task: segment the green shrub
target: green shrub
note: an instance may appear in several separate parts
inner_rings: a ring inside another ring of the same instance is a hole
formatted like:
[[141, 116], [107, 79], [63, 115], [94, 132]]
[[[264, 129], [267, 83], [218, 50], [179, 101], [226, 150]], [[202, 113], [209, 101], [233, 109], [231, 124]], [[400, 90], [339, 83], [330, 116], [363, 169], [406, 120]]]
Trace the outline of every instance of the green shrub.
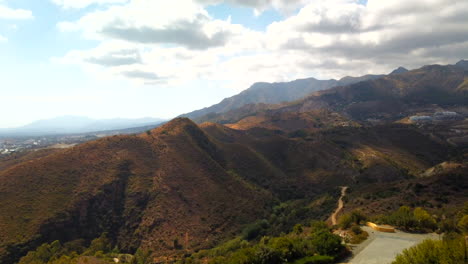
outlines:
[[460, 220], [457, 225], [457, 226], [461, 232], [464, 232], [462, 233], [467, 234], [468, 232], [468, 215], [464, 215]]
[[350, 228], [353, 224], [355, 225], [359, 225], [361, 222], [366, 220], [367, 218], [363, 213], [357, 210], [348, 213], [341, 216], [338, 222], [338, 224], [341, 228], [346, 229]]
[[410, 207], [406, 206], [401, 206], [397, 211], [382, 219], [383, 222], [388, 224], [393, 225], [401, 229], [409, 231], [420, 231], [418, 232], [427, 231], [432, 231], [437, 228], [437, 224], [435, 220], [428, 212], [423, 209], [419, 207], [415, 208], [412, 212]]
[[294, 262], [294, 264], [327, 264], [332, 263], [334, 262], [334, 258], [329, 256], [325, 256], [317, 255], [316, 256], [306, 257], [301, 259]]
[[252, 240], [260, 236], [265, 234], [265, 230], [269, 227], [269, 224], [267, 220], [263, 219], [263, 220], [258, 221], [253, 224], [249, 225], [243, 230], [242, 237], [247, 240]]
[[315, 251], [321, 255], [337, 256], [343, 249], [343, 246], [341, 242], [341, 238], [338, 236], [331, 233], [331, 232], [320, 231], [318, 232], [313, 234], [311, 241], [312, 246], [317, 250]]
[[355, 225], [353, 226], [352, 226], [351, 230], [354, 234], [358, 235], [362, 233], [363, 232], [360, 226], [356, 225]]
[[301, 234], [303, 232], [303, 228], [301, 224], [296, 224], [293, 228], [293, 232], [296, 234]]
[[402, 264], [425, 263], [429, 263], [458, 264], [465, 263], [465, 244], [464, 237], [457, 235], [452, 235], [442, 241], [426, 240], [415, 246], [404, 250], [401, 254], [397, 256], [395, 260], [392, 264]]

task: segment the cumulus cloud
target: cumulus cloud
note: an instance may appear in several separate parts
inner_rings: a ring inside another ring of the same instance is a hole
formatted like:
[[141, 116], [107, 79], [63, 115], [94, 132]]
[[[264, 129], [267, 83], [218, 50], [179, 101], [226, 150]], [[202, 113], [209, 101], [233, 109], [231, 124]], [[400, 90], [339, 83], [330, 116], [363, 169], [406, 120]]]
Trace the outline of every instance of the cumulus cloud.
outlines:
[[311, 0], [195, 0], [200, 3], [205, 5], [214, 4], [219, 4], [225, 2], [234, 5], [253, 8], [257, 13], [261, 13], [267, 9], [272, 8], [280, 11], [283, 13], [288, 14], [296, 10], [300, 7], [305, 5], [307, 3]]
[[110, 6], [87, 14], [76, 21], [65, 21], [58, 25], [61, 30], [69, 32], [81, 32], [84, 37], [100, 41], [100, 45], [92, 50], [72, 51], [62, 58], [70, 62], [102, 66], [113, 74], [134, 80], [175, 85], [192, 80], [208, 80], [223, 81], [240, 90], [257, 81], [282, 81], [313, 76], [319, 78], [338, 78], [348, 75], [359, 75], [389, 72], [398, 66], [413, 68], [432, 63], [452, 63], [468, 54], [468, 17], [466, 13], [468, 2], [464, 0], [417, 0], [409, 1], [399, 0], [389, 1], [369, 0], [366, 5], [357, 0], [259, 0], [255, 1], [239, 0], [225, 0], [232, 4], [251, 7], [259, 11], [272, 8], [282, 11], [300, 9], [267, 27], [266, 31], [255, 31], [228, 21], [214, 19], [205, 9], [205, 5], [218, 4], [222, 0], [179, 0], [167, 2], [146, 0], [134, 0], [121, 5]]
[[3, 5], [0, 2], [0, 19], [22, 20], [25, 19], [32, 19], [34, 18], [32, 13], [30, 10], [20, 9], [13, 9]]
[[86, 38], [101, 39], [115, 39], [124, 40], [130, 42], [148, 44], [171, 44], [183, 46], [192, 49], [206, 49], [225, 45], [232, 36], [238, 33], [239, 26], [233, 25], [226, 21], [212, 19], [206, 11], [199, 5], [189, 0], [180, 0], [168, 2], [145, 0], [135, 0], [125, 5], [117, 6], [113, 6], [107, 9], [89, 13], [77, 21], [65, 21], [58, 24], [58, 28], [63, 31], [81, 31]]
[[102, 5], [107, 4], [120, 4], [128, 2], [128, 0], [51, 0], [53, 3], [64, 8], [73, 8], [78, 9], [87, 7], [94, 4]]
[[1, 34], [0, 36], [0, 43], [5, 42], [9, 41], [8, 40], [7, 38], [2, 36]]
[[102, 29], [101, 33], [107, 36], [113, 37], [113, 38], [142, 43], [165, 43], [181, 45], [191, 49], [207, 49], [213, 47], [225, 45], [231, 33], [222, 29], [213, 33], [211, 36], [203, 30], [203, 23], [199, 21], [190, 22], [186, 21], [178, 21], [164, 28], [153, 28], [149, 26], [138, 27], [126, 26], [121, 26], [117, 23], [108, 25]]
[[142, 79], [150, 81], [155, 81], [160, 79], [160, 77], [156, 74], [152, 72], [143, 71], [139, 70], [135, 70], [131, 71], [125, 71], [121, 73], [126, 77], [131, 78]]
[[91, 63], [109, 67], [126, 65], [141, 64], [142, 62], [140, 54], [137, 49], [122, 49], [124, 50], [111, 51], [106, 54], [92, 55], [85, 57], [85, 61]]
[[[271, 42], [274, 48], [281, 50], [298, 50], [314, 55], [325, 54], [326, 57], [343, 58], [349, 60], [366, 60], [370, 63], [380, 63], [390, 65], [396, 63], [397, 58], [401, 64], [409, 64], [416, 67], [412, 61], [421, 61], [418, 57], [424, 49], [438, 50], [445, 45], [468, 42], [468, 34], [464, 33], [468, 25], [468, 16], [463, 17], [464, 10], [468, 10], [468, 2], [462, 1], [430, 0], [402, 1], [385, 1], [369, 0], [367, 6], [363, 6], [352, 0], [333, 0], [329, 1], [317, 1], [306, 6], [296, 15], [271, 25], [268, 30], [268, 34], [276, 41]], [[426, 58], [426, 63], [437, 62], [447, 62], [447, 56]], [[279, 35], [283, 36], [282, 40], [274, 37]], [[459, 57], [464, 56], [460, 52]]]

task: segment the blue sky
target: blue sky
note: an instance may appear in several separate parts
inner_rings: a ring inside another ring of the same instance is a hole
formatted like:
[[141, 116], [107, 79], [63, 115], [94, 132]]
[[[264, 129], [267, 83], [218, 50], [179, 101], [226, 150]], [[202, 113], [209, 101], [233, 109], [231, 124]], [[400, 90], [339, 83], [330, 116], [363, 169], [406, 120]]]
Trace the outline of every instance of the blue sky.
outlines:
[[[133, 118], [148, 116], [170, 118], [179, 114], [207, 106], [238, 92], [232, 89], [219, 89], [216, 84], [221, 82], [208, 82], [196, 80], [174, 89], [162, 86], [140, 85], [120, 80], [97, 80], [74, 65], [58, 65], [50, 62], [51, 58], [64, 56], [68, 51], [76, 49], [88, 49], [97, 45], [97, 41], [82, 38], [79, 34], [60, 33], [56, 25], [61, 21], [78, 19], [88, 12], [106, 7], [94, 5], [84, 9], [64, 9], [48, 1], [15, 0], [7, 2], [9, 8], [32, 10], [34, 19], [20, 20], [0, 19], [0, 35], [9, 38], [7, 42], [0, 44], [0, 70], [3, 76], [2, 93], [3, 103], [1, 109], [4, 114], [0, 119], [0, 127], [9, 127], [22, 125], [35, 120], [64, 115], [77, 115], [98, 118], [128, 117]], [[256, 16], [251, 8], [222, 4], [210, 6], [207, 10], [214, 18], [227, 19], [230, 15], [234, 23], [240, 23], [257, 30], [264, 30], [271, 22], [281, 19], [281, 15], [275, 10], [270, 10]], [[203, 87], [203, 92], [192, 87]]]
[[[468, 24], [462, 13], [467, 1], [436, 0], [431, 7], [422, 0], [415, 0], [409, 10], [406, 2], [398, 0], [391, 3], [356, 0], [284, 0], [254, 1], [227, 0], [177, 0], [169, 2], [145, 0], [0, 0], [0, 64], [1, 80], [0, 127], [15, 127], [37, 120], [66, 115], [75, 115], [102, 118], [172, 117], [216, 103], [247, 88], [256, 81], [284, 81], [307, 77], [328, 78], [386, 72], [400, 65], [412, 68], [431, 63], [454, 63], [468, 52], [468, 38], [460, 37], [460, 29]], [[445, 15], [433, 18], [428, 8]], [[417, 44], [419, 38], [427, 40], [425, 45]], [[459, 8], [448, 8], [456, 4]], [[442, 30], [444, 41], [440, 41]]]

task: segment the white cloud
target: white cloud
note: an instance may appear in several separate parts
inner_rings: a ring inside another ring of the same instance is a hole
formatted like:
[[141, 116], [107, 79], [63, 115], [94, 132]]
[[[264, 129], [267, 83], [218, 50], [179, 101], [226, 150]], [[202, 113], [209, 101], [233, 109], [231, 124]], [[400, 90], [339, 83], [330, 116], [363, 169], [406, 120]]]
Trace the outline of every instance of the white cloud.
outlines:
[[50, 0], [55, 4], [60, 6], [63, 8], [73, 8], [78, 9], [87, 7], [94, 4], [102, 5], [109, 4], [122, 4], [128, 2], [128, 0]]
[[9, 40], [7, 38], [2, 36], [1, 34], [0, 37], [0, 43], [6, 42]]
[[[385, 65], [389, 68], [401, 64], [413, 67], [428, 63], [445, 63], [462, 58], [464, 54], [460, 52], [449, 56], [445, 51], [437, 56], [420, 57], [422, 50], [441, 50], [444, 46], [468, 42], [468, 35], [465, 30], [468, 26], [468, 17], [465, 12], [468, 8], [468, 2], [460, 0], [451, 1], [447, 0], [384, 1], [369, 0], [367, 6], [363, 6], [352, 0], [330, 0], [328, 1], [315, 1], [306, 6], [296, 15], [271, 25], [268, 29], [269, 48], [279, 50], [291, 50], [302, 51], [311, 56], [332, 59], [344, 59], [348, 61], [367, 61], [370, 69], [374, 65]], [[352, 65], [343, 71], [354, 72]]]
[[[211, 75], [211, 72], [216, 71], [216, 66], [222, 59], [236, 54], [259, 49], [261, 45], [258, 41], [262, 34], [237, 25], [232, 24], [228, 21], [213, 19], [202, 6], [190, 0], [180, 0], [162, 3], [158, 1], [144, 0], [136, 0], [125, 5], [119, 6], [113, 6], [103, 10], [91, 12], [76, 21], [68, 21], [59, 23], [58, 28], [65, 32], [77, 31], [82, 33], [84, 37], [99, 40], [103, 43], [94, 49], [83, 51], [71, 51], [61, 60], [55, 60], [70, 63], [78, 63], [94, 67], [100, 65], [109, 67], [109, 72], [131, 79], [155, 82], [156, 79], [162, 82], [174, 84]], [[154, 15], [154, 10], [158, 10], [158, 16]]]
[[225, 2], [230, 4], [235, 5], [254, 8], [257, 14], [262, 12], [270, 8], [278, 10], [285, 14], [289, 14], [295, 11], [306, 4], [312, 0], [195, 0], [198, 2], [205, 5], [214, 4], [219, 4]]
[[3, 5], [0, 2], [0, 19], [20, 20], [27, 19], [32, 19], [34, 18], [32, 13], [30, 10], [20, 9], [13, 9]]
[[287, 1], [273, 0], [255, 1], [229, 0], [232, 4], [244, 5], [261, 10], [272, 7], [283, 11], [304, 5], [300, 11], [268, 26], [265, 32], [254, 31], [243, 26], [212, 18], [203, 7], [207, 4], [217, 4], [219, 0], [179, 0], [167, 2], [146, 0], [134, 0], [123, 5], [111, 6], [89, 13], [78, 20], [63, 22], [58, 25], [61, 30], [82, 33], [84, 37], [98, 40], [102, 43], [94, 49], [70, 52], [59, 61], [80, 64], [87, 70], [147, 83], [157, 84], [176, 85], [193, 80], [206, 80], [225, 81], [237, 89], [245, 89], [255, 81], [282, 81], [313, 76], [319, 78], [337, 78], [347, 75], [362, 75], [370, 73], [386, 73], [399, 66], [411, 68], [432, 63], [452, 63], [468, 54], [468, 17], [466, 13], [468, 2], [464, 0], [419, 0], [407, 1], [399, 0], [389, 1], [369, 0], [366, 7], [356, 0], [299, 0]]
[[212, 19], [206, 11], [199, 5], [189, 0], [180, 0], [167, 2], [148, 0], [135, 0], [125, 5], [113, 6], [104, 10], [92, 12], [84, 16], [77, 21], [66, 21], [58, 24], [58, 28], [63, 31], [82, 31], [85, 37], [93, 39], [117, 39], [135, 43], [150, 44], [165, 44], [180, 45], [192, 49], [199, 49], [201, 50], [224, 45], [232, 36], [240, 31], [240, 27], [231, 24], [225, 21], [216, 20]]

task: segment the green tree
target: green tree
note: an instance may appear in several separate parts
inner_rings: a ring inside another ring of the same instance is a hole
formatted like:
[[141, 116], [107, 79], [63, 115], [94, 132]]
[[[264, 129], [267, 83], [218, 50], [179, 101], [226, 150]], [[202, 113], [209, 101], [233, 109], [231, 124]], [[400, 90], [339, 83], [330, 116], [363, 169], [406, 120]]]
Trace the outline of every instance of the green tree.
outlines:
[[50, 244], [46, 243], [45, 243], [38, 247], [35, 251], [31, 251], [24, 257], [20, 259], [19, 264], [46, 264], [50, 261], [59, 258], [59, 254], [62, 249], [62, 247], [59, 241], [55, 241]]
[[151, 262], [151, 252], [147, 250], [143, 250], [139, 248], [136, 252], [133, 259], [132, 260], [131, 264], [150, 264]]
[[384, 222], [398, 227], [406, 230], [410, 230], [414, 228], [416, 225], [416, 221], [413, 212], [412, 212], [410, 207], [406, 206], [401, 206], [397, 211], [391, 214], [391, 215], [384, 219]]
[[432, 216], [426, 211], [423, 209], [419, 207], [416, 207], [413, 212], [414, 218], [417, 224], [417, 227], [420, 229], [431, 229], [431, 230], [435, 229], [436, 225], [436, 223]]
[[351, 212], [343, 215], [342, 215], [338, 221], [338, 224], [341, 228], [346, 229], [350, 228], [353, 225], [359, 225], [361, 222], [366, 220], [367, 218], [362, 212], [358, 210], [355, 210]]
[[98, 252], [109, 253], [112, 249], [112, 244], [106, 233], [103, 233], [100, 237], [93, 240], [88, 248], [83, 254], [84, 255], [89, 256], [93, 256]]
[[343, 246], [341, 242], [341, 238], [339, 236], [335, 235], [328, 231], [319, 231], [318, 233], [314, 233], [312, 238], [311, 240], [311, 244], [315, 249], [318, 254], [322, 255], [335, 256], [339, 254], [343, 249]]
[[467, 234], [468, 232], [468, 215], [464, 215], [460, 220], [457, 225], [457, 226], [460, 230], [462, 232], [465, 234]]

